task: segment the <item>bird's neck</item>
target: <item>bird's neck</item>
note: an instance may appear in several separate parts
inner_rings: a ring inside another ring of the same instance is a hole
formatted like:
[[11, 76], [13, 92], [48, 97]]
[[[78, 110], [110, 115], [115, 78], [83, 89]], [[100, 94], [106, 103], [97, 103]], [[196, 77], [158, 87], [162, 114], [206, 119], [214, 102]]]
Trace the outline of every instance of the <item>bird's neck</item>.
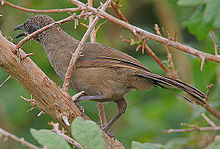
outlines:
[[58, 75], [62, 78], [64, 78], [67, 67], [72, 56], [71, 52], [74, 52], [76, 49], [79, 42], [79, 41], [75, 39], [70, 36], [60, 28], [56, 28], [52, 30], [48, 30], [45, 35], [44, 39], [41, 43], [45, 50], [49, 60], [51, 64], [54, 68]]

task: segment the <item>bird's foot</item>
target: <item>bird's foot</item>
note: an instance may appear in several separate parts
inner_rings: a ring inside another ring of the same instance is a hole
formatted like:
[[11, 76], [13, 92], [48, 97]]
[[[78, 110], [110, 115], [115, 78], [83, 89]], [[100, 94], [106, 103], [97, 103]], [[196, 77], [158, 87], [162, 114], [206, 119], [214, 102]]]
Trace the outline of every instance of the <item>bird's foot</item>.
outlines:
[[81, 116], [83, 116], [85, 111], [84, 107], [80, 104], [78, 100], [76, 100], [74, 101], [77, 107], [79, 108], [81, 112]]
[[111, 132], [109, 130], [105, 130], [105, 126], [102, 130], [110, 137], [114, 139], [116, 139], [115, 135]]
[[76, 106], [80, 109], [81, 113], [81, 117], [82, 116], [84, 115], [84, 111], [85, 111], [83, 106], [79, 103], [80, 99], [79, 101], [79, 97], [85, 93], [86, 92], [82, 91], [78, 93], [73, 96], [72, 95], [72, 100], [75, 102]]
[[110, 132], [108, 123], [106, 126], [101, 129], [109, 136], [114, 139], [116, 138], [114, 134], [111, 132]]

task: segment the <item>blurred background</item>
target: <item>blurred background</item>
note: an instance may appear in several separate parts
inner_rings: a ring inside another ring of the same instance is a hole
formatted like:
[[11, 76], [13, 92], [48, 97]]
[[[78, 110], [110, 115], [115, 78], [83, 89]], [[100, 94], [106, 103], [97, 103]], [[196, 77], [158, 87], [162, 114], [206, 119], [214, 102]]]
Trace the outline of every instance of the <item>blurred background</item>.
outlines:
[[[180, 123], [188, 123], [207, 127], [207, 123], [199, 116], [200, 111], [204, 111], [204, 109], [188, 103], [174, 94], [160, 88], [153, 88], [148, 92], [134, 91], [126, 95], [128, 103], [128, 108], [126, 112], [113, 126], [111, 130], [119, 141], [127, 148], [131, 148], [131, 141], [155, 143], [165, 144], [171, 141], [176, 142], [181, 140], [183, 145], [175, 148], [202, 148], [217, 134], [214, 132], [203, 132], [167, 134], [162, 131], [171, 128], [181, 128]], [[211, 35], [206, 36], [203, 40], [199, 40], [186, 29], [186, 21], [199, 6], [186, 7], [177, 5], [177, 0], [120, 0], [121, 10], [130, 23], [150, 32], [155, 33], [154, 24], [161, 26], [173, 36], [177, 31], [177, 40], [183, 43], [208, 53], [214, 54], [214, 49]], [[12, 78], [0, 88], [0, 127], [36, 145], [39, 145], [33, 138], [30, 133], [30, 128], [39, 129], [52, 129], [47, 123], [53, 120], [46, 114], [39, 117], [36, 116], [40, 111], [36, 108], [30, 112], [26, 111], [32, 107], [19, 96], [31, 98], [31, 95], [25, 91], [21, 85]], [[178, 50], [169, 48], [173, 54], [174, 61], [177, 72], [180, 79], [195, 86], [197, 88], [206, 93], [206, 86], [212, 83], [215, 85], [210, 92], [210, 102], [215, 108], [220, 110], [220, 64], [208, 61], [204, 65], [203, 71], [200, 71], [200, 60], [192, 55], [181, 52]], [[112, 23], [107, 21], [100, 29], [97, 35], [97, 42], [110, 47], [116, 48], [133, 56], [146, 65], [152, 72], [163, 75], [167, 75], [147, 53], [143, 54], [135, 51], [136, 47], [128, 44], [120, 40], [121, 35], [129, 39], [134, 38], [130, 32]], [[6, 5], [0, 7], [0, 12], [3, 16], [0, 17], [0, 29], [4, 36], [9, 40], [16, 44], [22, 39], [14, 39], [19, 31], [13, 32], [14, 27], [22, 23], [27, 19], [35, 14], [21, 11]], [[62, 81], [56, 74], [51, 66], [43, 49], [39, 44], [32, 40], [25, 43], [21, 48], [27, 53], [36, 53], [31, 58], [50, 78], [60, 86], [62, 85]], [[39, 9], [53, 9], [74, 7], [72, 4], [64, 0], [9, 0], [14, 4], [28, 8]], [[72, 21], [61, 25], [64, 30], [73, 37], [80, 40], [87, 29], [80, 25], [74, 30]], [[93, 120], [99, 123], [98, 111], [95, 102], [89, 101], [85, 102], [81, 102], [85, 109], [85, 113]], [[161, 44], [151, 40], [147, 43], [160, 59], [167, 65], [167, 59], [165, 50]], [[26, 147], [10, 139], [6, 141], [0, 141], [0, 149], [25, 149]], [[115, 103], [105, 103], [105, 109], [108, 120], [116, 113], [117, 109]], [[69, 15], [66, 13], [50, 13], [49, 15], [56, 20], [63, 19]], [[0, 84], [8, 77], [7, 73], [0, 69]], [[214, 30], [217, 45], [219, 42], [220, 33], [219, 30]], [[113, 10], [109, 7], [108, 12], [116, 16]], [[95, 0], [95, 7], [99, 6], [99, 0]], [[88, 25], [88, 20], [83, 20], [78, 20]], [[218, 125], [219, 121], [210, 116]], [[69, 94], [73, 95], [74, 93], [71, 89]], [[98, 22], [103, 22], [103, 19]]]

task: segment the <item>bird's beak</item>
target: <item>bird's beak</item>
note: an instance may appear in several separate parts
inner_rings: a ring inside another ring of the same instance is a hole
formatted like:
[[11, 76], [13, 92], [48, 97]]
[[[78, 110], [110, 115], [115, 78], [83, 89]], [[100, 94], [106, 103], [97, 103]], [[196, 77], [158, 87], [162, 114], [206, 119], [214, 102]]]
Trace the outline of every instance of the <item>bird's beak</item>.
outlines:
[[[22, 30], [26, 31], [24, 27], [24, 24], [22, 24], [17, 26], [12, 30], [14, 31], [18, 30]], [[27, 35], [27, 33], [25, 32], [20, 34], [19, 34], [14, 38], [17, 38], [22, 37]]]

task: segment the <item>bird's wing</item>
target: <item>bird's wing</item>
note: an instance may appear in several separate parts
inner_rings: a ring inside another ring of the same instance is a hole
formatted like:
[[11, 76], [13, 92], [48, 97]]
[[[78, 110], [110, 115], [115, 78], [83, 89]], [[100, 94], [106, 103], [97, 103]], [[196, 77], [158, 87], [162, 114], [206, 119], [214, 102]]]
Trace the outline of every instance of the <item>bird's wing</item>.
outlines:
[[120, 67], [127, 67], [139, 69], [144, 70], [150, 72], [150, 70], [140, 62], [136, 59], [131, 56], [127, 55], [127, 54], [115, 49], [107, 47], [104, 46], [96, 43], [86, 43], [85, 47], [82, 54], [83, 56], [79, 58], [79, 59], [77, 62], [77, 67]]

